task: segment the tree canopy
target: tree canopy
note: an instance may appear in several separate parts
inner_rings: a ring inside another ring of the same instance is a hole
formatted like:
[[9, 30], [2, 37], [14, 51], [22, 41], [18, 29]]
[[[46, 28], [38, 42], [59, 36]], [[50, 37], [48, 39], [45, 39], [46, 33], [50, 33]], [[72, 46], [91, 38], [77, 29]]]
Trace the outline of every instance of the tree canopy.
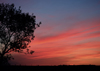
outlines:
[[[0, 4], [0, 61], [2, 61], [4, 56], [6, 56], [9, 60], [11, 57], [11, 55], [7, 53], [13, 52], [11, 51], [18, 52], [23, 52], [22, 48], [23, 49], [24, 49], [28, 48], [28, 44], [32, 41], [30, 40], [33, 40], [35, 36], [34, 35], [34, 30], [38, 27], [40, 26], [41, 22], [38, 24], [36, 24], [36, 16], [33, 15], [35, 14], [29, 15], [29, 13], [22, 13], [22, 9], [21, 11], [20, 6], [17, 10], [16, 7], [15, 8], [14, 4], [2, 4], [4, 3]], [[31, 50], [29, 53], [29, 49], [27, 49], [27, 53], [33, 54], [31, 53], [35, 52]]]

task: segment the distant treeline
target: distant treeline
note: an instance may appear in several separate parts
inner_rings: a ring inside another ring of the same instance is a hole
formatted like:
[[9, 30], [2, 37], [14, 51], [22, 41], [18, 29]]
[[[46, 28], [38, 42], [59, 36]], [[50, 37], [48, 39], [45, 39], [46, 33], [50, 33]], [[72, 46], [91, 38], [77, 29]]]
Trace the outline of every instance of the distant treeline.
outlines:
[[[71, 67], [69, 66], [73, 67], [71, 66], [77, 66], [75, 67], [80, 66], [100, 66], [100, 65], [23, 65], [19, 64], [21, 65], [7, 65], [8, 66], [66, 66]], [[6, 66], [6, 65], [5, 65], [5, 66]]]

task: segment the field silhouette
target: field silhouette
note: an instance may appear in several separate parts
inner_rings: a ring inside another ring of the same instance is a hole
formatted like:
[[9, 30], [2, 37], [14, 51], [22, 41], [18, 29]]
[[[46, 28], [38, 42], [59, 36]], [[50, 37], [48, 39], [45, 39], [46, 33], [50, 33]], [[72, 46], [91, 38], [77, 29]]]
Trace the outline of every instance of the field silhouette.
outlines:
[[44, 71], [42, 70], [50, 71], [54, 70], [55, 71], [64, 71], [62, 70], [67, 71], [100, 71], [100, 65], [51, 65], [53, 66], [43, 65], [44, 66], [38, 65], [35, 66], [29, 65], [30, 66], [26, 65], [10, 65], [8, 66], [3, 66], [6, 67], [6, 68], [11, 70], [14, 71], [24, 71], [22, 70], [35, 71], [39, 70]]

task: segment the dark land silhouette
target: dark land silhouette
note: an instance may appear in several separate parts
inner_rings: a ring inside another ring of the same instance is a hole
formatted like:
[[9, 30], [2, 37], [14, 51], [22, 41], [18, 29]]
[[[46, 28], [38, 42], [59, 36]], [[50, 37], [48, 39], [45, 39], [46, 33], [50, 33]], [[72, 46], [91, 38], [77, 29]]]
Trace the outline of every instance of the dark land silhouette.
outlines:
[[50, 66], [46, 65], [43, 66], [39, 65], [34, 66], [30, 65], [31, 66], [25, 65], [11, 65], [9, 66], [5, 66], [6, 68], [13, 71], [13, 70], [16, 71], [28, 70], [29, 71], [38, 71], [36, 70], [45, 71], [43, 70], [50, 71], [99, 71], [100, 69], [100, 65], [96, 66], [98, 65], [54, 65]]

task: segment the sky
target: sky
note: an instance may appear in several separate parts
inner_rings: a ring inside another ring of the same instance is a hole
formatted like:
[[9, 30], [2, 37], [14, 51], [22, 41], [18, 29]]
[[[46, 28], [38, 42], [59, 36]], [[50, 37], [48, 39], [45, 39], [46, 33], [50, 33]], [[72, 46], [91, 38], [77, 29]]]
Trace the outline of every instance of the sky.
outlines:
[[34, 33], [35, 37], [31, 42], [29, 45], [31, 46], [30, 49], [36, 51], [32, 54], [34, 55], [26, 55], [22, 53], [17, 53], [13, 52], [12, 54], [15, 59], [10, 61], [11, 64], [31, 65], [72, 65], [90, 65], [88, 64], [96, 65], [100, 65], [100, 0], [0, 0], [0, 3], [10, 3], [8, 4], [14, 3], [16, 8], [18, 8], [20, 5], [21, 7], [22, 12], [32, 14], [33, 12], [36, 17], [36, 21], [38, 24], [41, 20], [42, 23], [39, 28], [36, 29]]

